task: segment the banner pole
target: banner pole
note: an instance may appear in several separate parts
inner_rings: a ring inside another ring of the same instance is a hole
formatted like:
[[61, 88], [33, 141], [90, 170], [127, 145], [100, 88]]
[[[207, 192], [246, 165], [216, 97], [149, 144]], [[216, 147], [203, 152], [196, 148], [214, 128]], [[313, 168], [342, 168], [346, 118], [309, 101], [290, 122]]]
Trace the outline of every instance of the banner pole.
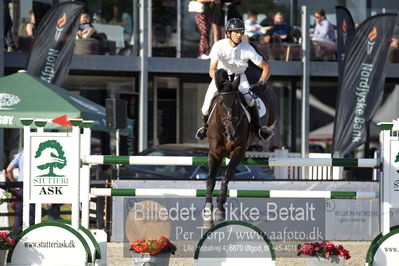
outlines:
[[[306, 6], [301, 6], [301, 14], [302, 24], [301, 22], [302, 30], [302, 49], [303, 55], [302, 60], [303, 66], [302, 89], [302, 94], [301, 119], [301, 156], [304, 158], [308, 157], [309, 153], [309, 93], [310, 75], [309, 71], [310, 55], [310, 50], [309, 27], [309, 14]], [[302, 167], [301, 169], [302, 179], [308, 178], [308, 167]]]

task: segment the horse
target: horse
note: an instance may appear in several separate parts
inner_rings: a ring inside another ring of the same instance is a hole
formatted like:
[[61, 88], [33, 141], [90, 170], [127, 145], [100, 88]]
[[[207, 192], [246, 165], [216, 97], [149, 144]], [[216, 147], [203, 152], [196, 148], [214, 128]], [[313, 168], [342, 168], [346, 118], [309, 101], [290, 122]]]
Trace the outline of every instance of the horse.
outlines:
[[[208, 121], [208, 136], [209, 150], [208, 159], [209, 171], [206, 182], [207, 191], [206, 196], [206, 200], [203, 215], [204, 227], [210, 229], [213, 225], [213, 214], [217, 222], [225, 220], [225, 209], [223, 205], [226, 201], [226, 196], [228, 184], [231, 179], [234, 175], [235, 169], [244, 158], [246, 151], [250, 145], [257, 138], [251, 129], [251, 124], [244, 108], [246, 104], [243, 95], [239, 92], [238, 88], [240, 81], [239, 75], [231, 82], [227, 73], [224, 69], [218, 69], [215, 74], [215, 81], [218, 92], [212, 101], [211, 108], [211, 112]], [[217, 207], [214, 213], [213, 211], [212, 197], [215, 186], [218, 169], [224, 157], [230, 158], [226, 171], [223, 175], [220, 192], [217, 198]], [[272, 125], [276, 122], [274, 112], [267, 111], [267, 125]], [[267, 99], [269, 103], [274, 104], [270, 93], [265, 93]]]

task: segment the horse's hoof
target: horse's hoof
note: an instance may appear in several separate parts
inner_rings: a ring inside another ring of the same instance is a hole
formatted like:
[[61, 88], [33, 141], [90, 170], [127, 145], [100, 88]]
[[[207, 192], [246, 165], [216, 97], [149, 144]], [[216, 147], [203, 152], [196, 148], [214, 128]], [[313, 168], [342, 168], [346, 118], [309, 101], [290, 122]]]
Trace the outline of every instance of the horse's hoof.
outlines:
[[212, 218], [213, 207], [212, 203], [209, 203], [209, 202], [205, 204], [203, 211], [202, 217], [204, 221], [204, 225], [205, 223], [209, 224], [213, 224], [213, 216]]
[[203, 228], [207, 230], [210, 230], [213, 226], [214, 225], [213, 220], [204, 220], [203, 223]]
[[215, 221], [218, 222], [224, 221], [226, 217], [226, 212], [221, 210], [219, 208], [215, 210]]

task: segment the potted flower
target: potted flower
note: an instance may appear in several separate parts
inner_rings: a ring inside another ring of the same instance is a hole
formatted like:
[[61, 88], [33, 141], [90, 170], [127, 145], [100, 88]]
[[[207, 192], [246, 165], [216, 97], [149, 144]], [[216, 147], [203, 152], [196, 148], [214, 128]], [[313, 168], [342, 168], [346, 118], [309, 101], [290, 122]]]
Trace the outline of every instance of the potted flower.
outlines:
[[171, 253], [175, 255], [176, 246], [169, 241], [164, 235], [160, 237], [155, 239], [143, 239], [135, 241], [130, 244], [130, 250], [133, 251], [133, 257], [134, 265], [148, 265], [147, 262], [150, 265], [165, 266], [169, 265], [169, 258]]
[[9, 250], [13, 248], [15, 244], [14, 239], [10, 238], [6, 232], [0, 232], [0, 265], [6, 265], [8, 250]]
[[302, 245], [298, 245], [297, 256], [306, 255], [307, 266], [314, 265], [332, 265], [330, 264], [344, 265], [344, 261], [350, 259], [351, 257], [348, 250], [344, 249], [342, 245], [336, 245], [331, 242], [316, 242], [312, 243], [305, 243]]

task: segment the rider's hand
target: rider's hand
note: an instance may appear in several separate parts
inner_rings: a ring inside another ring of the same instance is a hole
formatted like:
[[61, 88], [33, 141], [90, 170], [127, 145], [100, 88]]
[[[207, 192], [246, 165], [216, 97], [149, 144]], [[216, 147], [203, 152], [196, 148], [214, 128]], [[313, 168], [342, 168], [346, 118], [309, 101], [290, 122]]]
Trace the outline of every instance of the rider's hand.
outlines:
[[266, 84], [266, 82], [264, 81], [258, 81], [256, 84], [252, 85], [251, 90], [251, 91], [257, 95], [258, 95], [262, 94], [262, 90], [263, 92]]

